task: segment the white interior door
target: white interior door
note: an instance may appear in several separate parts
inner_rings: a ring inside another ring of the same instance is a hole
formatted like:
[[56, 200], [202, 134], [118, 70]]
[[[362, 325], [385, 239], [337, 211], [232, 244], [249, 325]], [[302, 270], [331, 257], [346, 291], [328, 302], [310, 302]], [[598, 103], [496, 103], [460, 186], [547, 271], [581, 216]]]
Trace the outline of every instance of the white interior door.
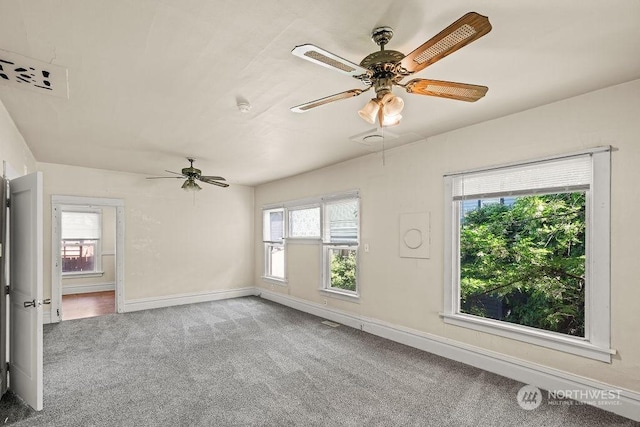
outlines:
[[43, 289], [43, 230], [42, 175], [40, 171], [10, 181], [10, 211], [9, 256], [10, 268], [9, 272], [10, 292], [10, 355], [9, 388], [36, 410], [41, 410], [43, 406], [43, 333], [42, 329], [43, 311], [42, 307]]

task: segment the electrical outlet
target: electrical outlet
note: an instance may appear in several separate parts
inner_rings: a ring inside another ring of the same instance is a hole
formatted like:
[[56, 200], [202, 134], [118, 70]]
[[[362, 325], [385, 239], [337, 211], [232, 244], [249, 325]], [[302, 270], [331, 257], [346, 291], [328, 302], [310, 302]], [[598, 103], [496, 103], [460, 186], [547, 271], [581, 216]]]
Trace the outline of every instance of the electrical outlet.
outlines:
[[327, 305], [327, 299], [325, 299], [327, 298], [323, 299], [323, 304], [326, 305]]
[[271, 290], [274, 290], [274, 284], [271, 284]]

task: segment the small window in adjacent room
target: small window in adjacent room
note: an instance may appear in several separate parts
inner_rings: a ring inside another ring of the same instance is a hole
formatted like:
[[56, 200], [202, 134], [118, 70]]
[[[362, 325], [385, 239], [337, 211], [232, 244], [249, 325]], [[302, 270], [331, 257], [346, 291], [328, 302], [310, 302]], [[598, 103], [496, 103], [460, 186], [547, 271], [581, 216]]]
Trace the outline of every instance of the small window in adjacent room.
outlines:
[[285, 220], [283, 207], [277, 209], [269, 209], [263, 211], [263, 232], [264, 254], [265, 258], [264, 263], [264, 277], [278, 281], [285, 281], [285, 249], [284, 240]]
[[325, 201], [324, 206], [324, 252], [323, 256], [324, 272], [323, 289], [358, 296], [357, 266], [359, 235], [359, 201], [357, 197]]
[[610, 361], [609, 336], [609, 215], [610, 150], [606, 148], [578, 154], [483, 170], [452, 174], [445, 177], [446, 235], [452, 240], [446, 241], [445, 292], [444, 322], [491, 333], [605, 361]]
[[100, 209], [95, 210], [71, 211], [62, 211], [61, 216], [61, 249], [62, 275], [76, 275], [97, 274], [101, 274], [101, 247], [102, 215]]

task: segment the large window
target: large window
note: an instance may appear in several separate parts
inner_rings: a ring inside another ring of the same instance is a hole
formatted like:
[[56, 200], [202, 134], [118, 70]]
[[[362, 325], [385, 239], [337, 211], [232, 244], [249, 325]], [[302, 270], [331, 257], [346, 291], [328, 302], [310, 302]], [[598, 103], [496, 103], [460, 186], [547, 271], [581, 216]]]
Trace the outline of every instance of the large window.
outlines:
[[100, 210], [88, 210], [79, 211], [62, 211], [61, 216], [61, 251], [62, 271], [63, 275], [101, 274], [101, 250], [102, 216]]
[[498, 334], [610, 362], [609, 337], [609, 193], [610, 158], [608, 150], [602, 149], [582, 154], [450, 175], [445, 178], [447, 192], [447, 234], [452, 240], [448, 242], [445, 293], [445, 322]]
[[281, 281], [285, 281], [285, 251], [284, 240], [285, 220], [283, 207], [276, 209], [271, 209], [263, 211], [263, 231], [264, 253], [265, 258], [264, 265], [264, 277], [270, 279]]
[[323, 260], [321, 286], [322, 291], [354, 297], [358, 297], [357, 268], [357, 253], [359, 238], [359, 199], [356, 192], [334, 196], [290, 202], [286, 203], [284, 207], [268, 208], [263, 209], [264, 278], [284, 282], [286, 278], [285, 260], [287, 249], [286, 241], [292, 244], [313, 244], [322, 246]]

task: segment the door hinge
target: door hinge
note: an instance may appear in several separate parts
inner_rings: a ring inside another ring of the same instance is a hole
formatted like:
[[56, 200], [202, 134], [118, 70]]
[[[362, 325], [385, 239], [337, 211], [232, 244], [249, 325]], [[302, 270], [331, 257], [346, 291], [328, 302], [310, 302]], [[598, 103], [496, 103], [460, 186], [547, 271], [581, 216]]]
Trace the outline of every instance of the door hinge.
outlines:
[[60, 315], [60, 310], [59, 309], [55, 310], [57, 311], [57, 316], [59, 319]]
[[10, 287], [11, 286], [7, 285], [5, 287], [5, 294], [8, 295], [10, 294]]
[[11, 207], [11, 199], [7, 199], [6, 203], [6, 207], [9, 208]]
[[10, 363], [8, 362], [6, 362], [6, 372], [9, 372], [10, 368]]

